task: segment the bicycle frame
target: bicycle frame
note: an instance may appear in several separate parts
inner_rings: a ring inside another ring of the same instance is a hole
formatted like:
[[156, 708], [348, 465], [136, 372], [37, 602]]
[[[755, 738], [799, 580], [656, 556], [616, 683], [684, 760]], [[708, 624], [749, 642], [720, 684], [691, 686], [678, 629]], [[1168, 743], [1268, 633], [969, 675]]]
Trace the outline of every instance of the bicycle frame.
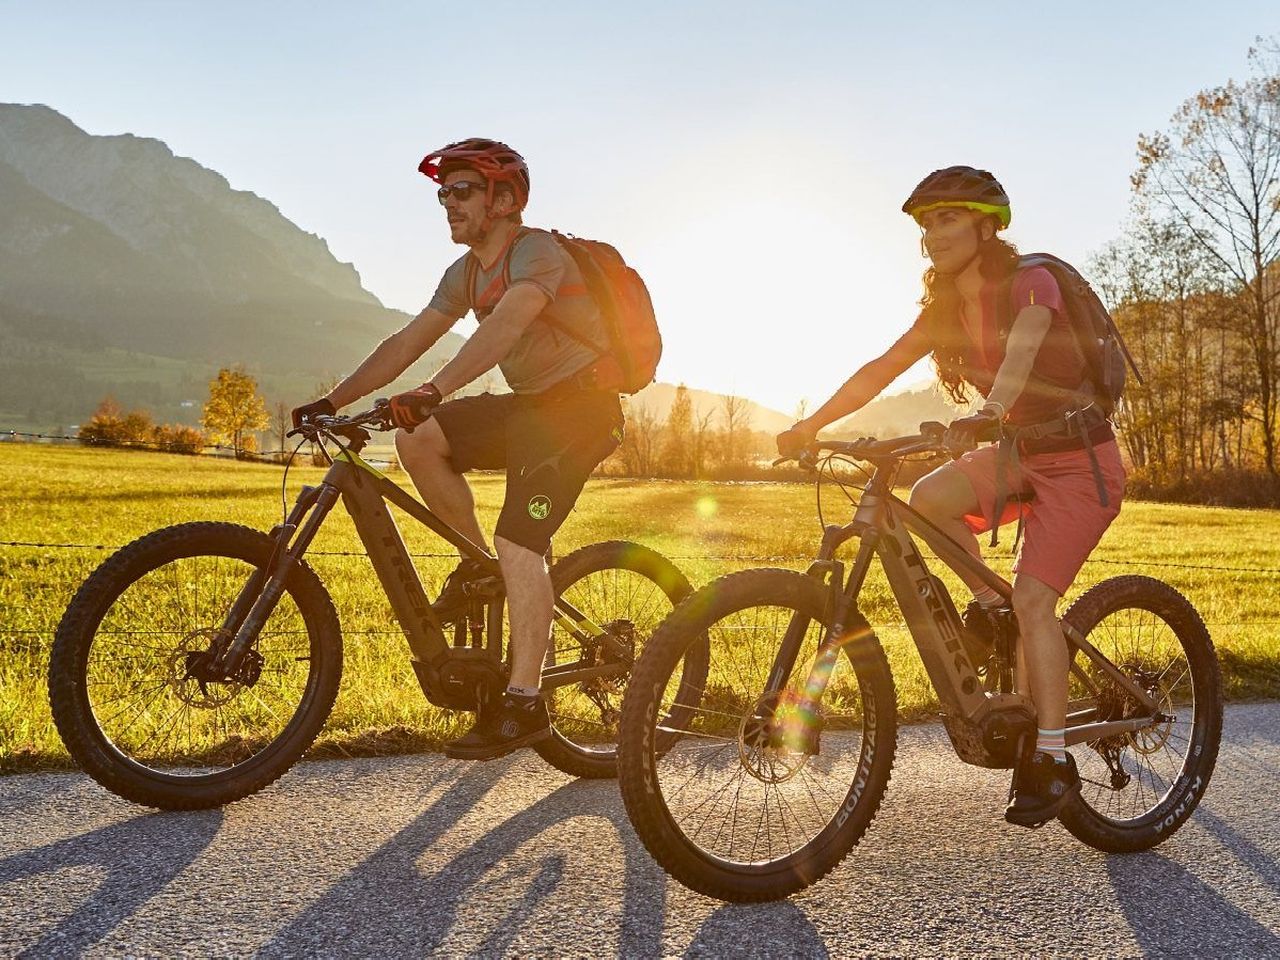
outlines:
[[[392, 504], [476, 561], [501, 583], [497, 559], [455, 529], [358, 455], [361, 444], [340, 445], [320, 485], [304, 486], [284, 523], [271, 531], [277, 546], [269, 564], [257, 571], [233, 605], [222, 626], [221, 636], [233, 638], [219, 659], [219, 668], [232, 675], [280, 598], [289, 572], [302, 558], [331, 510], [342, 499], [408, 643], [412, 667], [427, 698], [438, 706], [455, 707], [470, 702], [470, 692], [457, 689], [480, 673], [492, 678], [501, 676], [504, 593], [499, 589], [487, 598], [487, 633], [483, 647], [467, 646], [461, 629], [459, 645], [451, 645], [431, 605], [388, 504]], [[556, 597], [553, 620], [581, 642], [606, 644], [619, 656], [627, 650], [622, 643], [563, 598]], [[621, 675], [625, 665], [579, 661], [546, 667], [541, 677], [544, 690], [571, 684], [593, 677]], [[460, 671], [445, 670], [452, 665], [461, 665]]]
[[[970, 728], [999, 711], [1020, 711], [1034, 718], [1030, 700], [1014, 693], [987, 693], [962, 644], [960, 617], [943, 582], [930, 572], [911, 534], [917, 534], [950, 567], [970, 572], [1010, 602], [1013, 587], [937, 526], [892, 493], [891, 482], [897, 463], [873, 460], [876, 469], [857, 504], [850, 524], [826, 526], [819, 554], [806, 573], [824, 580], [828, 579], [833, 615], [832, 625], [823, 640], [805, 688], [807, 699], [818, 701], [841, 648], [872, 629], [858, 608], [858, 598], [874, 556], [879, 557], [892, 591], [940, 701], [944, 718]], [[1064, 639], [1072, 653], [1071, 672], [1096, 695], [1098, 689], [1074, 661], [1077, 652], [1095, 663], [1106, 676], [1148, 711], [1139, 717], [1100, 721], [1093, 709], [1079, 709], [1067, 715], [1066, 744], [1073, 745], [1134, 731], [1150, 725], [1160, 714], [1159, 705], [1079, 633], [1063, 623]], [[770, 674], [768, 691], [779, 692], [793, 668], [808, 622], [796, 617], [789, 626]], [[836, 549], [855, 537], [860, 543], [847, 580], [842, 562], [835, 559]], [[982, 763], [966, 754], [971, 744], [962, 744], [950, 721], [947, 729], [959, 754], [968, 761]]]

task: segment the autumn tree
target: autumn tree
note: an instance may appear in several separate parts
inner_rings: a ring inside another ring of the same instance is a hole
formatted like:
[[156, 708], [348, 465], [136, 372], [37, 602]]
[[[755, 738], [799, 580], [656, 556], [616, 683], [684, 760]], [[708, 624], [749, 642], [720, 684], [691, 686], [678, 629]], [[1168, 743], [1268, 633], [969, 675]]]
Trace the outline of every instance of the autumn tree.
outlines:
[[1243, 83], [1233, 82], [1203, 90], [1182, 104], [1172, 117], [1169, 129], [1138, 138], [1138, 167], [1132, 177], [1135, 193], [1153, 214], [1175, 220], [1241, 294], [1237, 330], [1248, 349], [1248, 358], [1256, 387], [1256, 398], [1244, 413], [1259, 422], [1265, 468], [1277, 476], [1276, 456], [1278, 400], [1280, 396], [1280, 306], [1276, 272], [1268, 269], [1280, 252], [1280, 59], [1275, 48], [1248, 52], [1254, 75]]
[[229, 443], [238, 458], [257, 448], [253, 432], [268, 427], [269, 421], [265, 400], [258, 394], [256, 380], [240, 367], [220, 369], [215, 379], [209, 382], [210, 395], [203, 408], [202, 423], [214, 442]]
[[693, 474], [692, 464], [693, 432], [693, 407], [688, 389], [684, 384], [680, 384], [668, 413], [663, 438], [662, 466], [666, 474], [676, 477], [687, 477]]

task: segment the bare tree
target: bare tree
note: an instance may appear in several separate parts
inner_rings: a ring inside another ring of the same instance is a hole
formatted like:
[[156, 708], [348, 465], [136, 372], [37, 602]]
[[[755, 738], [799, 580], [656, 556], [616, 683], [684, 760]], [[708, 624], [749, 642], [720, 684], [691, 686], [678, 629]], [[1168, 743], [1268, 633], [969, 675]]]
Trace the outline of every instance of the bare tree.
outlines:
[[633, 406], [628, 402], [626, 410], [626, 424], [621, 453], [623, 462], [629, 474], [638, 477], [651, 476], [654, 469], [660, 434], [660, 423], [657, 413], [644, 404]]
[[747, 398], [734, 395], [726, 395], [721, 398], [720, 410], [724, 425], [722, 455], [725, 465], [736, 466], [741, 462], [744, 454], [746, 433], [750, 430], [750, 416]]
[[708, 408], [705, 413], [694, 415], [692, 433], [692, 474], [695, 479], [700, 478], [705, 474], [709, 452], [715, 408]]
[[1269, 266], [1280, 254], [1280, 62], [1274, 45], [1268, 50], [1251, 49], [1248, 56], [1255, 75], [1243, 83], [1232, 82], [1202, 91], [1186, 101], [1172, 117], [1169, 131], [1140, 136], [1138, 144], [1139, 165], [1132, 178], [1136, 195], [1153, 210], [1175, 219], [1241, 292], [1240, 334], [1247, 345], [1257, 387], [1257, 401], [1250, 413], [1260, 424], [1266, 470], [1276, 476], [1277, 401], [1280, 360], [1280, 311], [1275, 302], [1280, 290]]
[[291, 409], [283, 400], [278, 400], [274, 405], [271, 412], [271, 421], [270, 425], [273, 436], [276, 441], [276, 450], [281, 452], [285, 450], [288, 433], [292, 427]]

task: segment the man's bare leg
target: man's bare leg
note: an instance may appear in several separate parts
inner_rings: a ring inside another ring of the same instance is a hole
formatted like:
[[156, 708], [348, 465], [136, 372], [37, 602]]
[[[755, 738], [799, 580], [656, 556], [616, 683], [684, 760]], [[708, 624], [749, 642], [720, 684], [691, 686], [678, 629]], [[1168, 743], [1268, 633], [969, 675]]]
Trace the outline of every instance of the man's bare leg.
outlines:
[[511, 686], [533, 690], [540, 687], [542, 668], [549, 643], [554, 601], [554, 593], [544, 555], [500, 537], [494, 537], [507, 594], [510, 629]]
[[455, 471], [451, 462], [449, 444], [435, 420], [428, 420], [411, 433], [399, 429], [395, 435], [395, 447], [401, 464], [409, 474], [425, 504], [443, 520], [476, 544], [488, 551], [488, 544], [477, 519], [473, 494], [465, 477]]

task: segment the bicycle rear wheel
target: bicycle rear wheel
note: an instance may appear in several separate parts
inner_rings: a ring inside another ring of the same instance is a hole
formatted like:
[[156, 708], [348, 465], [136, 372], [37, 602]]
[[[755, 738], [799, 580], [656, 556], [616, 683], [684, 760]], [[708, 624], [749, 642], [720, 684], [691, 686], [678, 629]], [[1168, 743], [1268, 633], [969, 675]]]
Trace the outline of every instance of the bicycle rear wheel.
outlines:
[[[648, 547], [626, 541], [609, 541], [583, 547], [559, 560], [550, 571], [555, 595], [563, 598], [624, 644], [626, 651], [618, 665], [624, 669], [617, 675], [590, 679], [545, 691], [552, 720], [552, 737], [534, 748], [550, 764], [570, 775], [591, 778], [610, 778], [617, 775], [617, 745], [620, 708], [633, 664], [663, 619], [693, 591], [687, 579], [672, 562]], [[547, 665], [581, 662], [607, 664], [616, 658], [598, 637], [585, 642], [558, 623], [554, 625]], [[700, 686], [707, 671], [707, 649], [703, 643], [692, 648], [681, 668], [685, 683]]]
[[[1191, 815], [1207, 787], [1215, 765], [1222, 725], [1223, 697], [1220, 670], [1210, 637], [1196, 609], [1177, 591], [1161, 581], [1141, 576], [1122, 576], [1099, 583], [1075, 601], [1062, 618], [1153, 697], [1165, 718], [1133, 733], [1110, 737], [1071, 748], [1082, 778], [1082, 792], [1059, 816], [1064, 826], [1081, 841], [1107, 852], [1128, 852], [1148, 849], [1168, 839]], [[1069, 712], [1088, 711], [1099, 720], [1115, 720], [1141, 714], [1143, 708], [1080, 652], [1073, 659]]]
[[[762, 569], [725, 576], [698, 591], [663, 624], [637, 665], [623, 707], [620, 747], [620, 784], [630, 819], [649, 852], [672, 876], [690, 888], [724, 900], [745, 902], [777, 900], [804, 888], [828, 873], [856, 844], [873, 819], [889, 781], [896, 738], [896, 709], [892, 678], [883, 651], [868, 628], [849, 633], [814, 715], [801, 699], [829, 622], [827, 588], [815, 579], [791, 571]], [[707, 682], [690, 698], [674, 674], [681, 657], [701, 637], [709, 637], [711, 660]], [[783, 636], [794, 622], [804, 633], [797, 660], [775, 693], [765, 691]]]
[[341, 637], [336, 615], [324, 586], [305, 564], [298, 564], [287, 579], [285, 594], [257, 637], [236, 680], [200, 678], [199, 670], [231, 605], [254, 572], [269, 563], [274, 541], [259, 531], [226, 523], [190, 523], [156, 531], [131, 543], [106, 560], [82, 585], [59, 623], [50, 663], [49, 692], [54, 722], [72, 758], [101, 785], [130, 801], [167, 809], [198, 809], [222, 805], [257, 791], [281, 776], [311, 744], [334, 704], [341, 673]]

